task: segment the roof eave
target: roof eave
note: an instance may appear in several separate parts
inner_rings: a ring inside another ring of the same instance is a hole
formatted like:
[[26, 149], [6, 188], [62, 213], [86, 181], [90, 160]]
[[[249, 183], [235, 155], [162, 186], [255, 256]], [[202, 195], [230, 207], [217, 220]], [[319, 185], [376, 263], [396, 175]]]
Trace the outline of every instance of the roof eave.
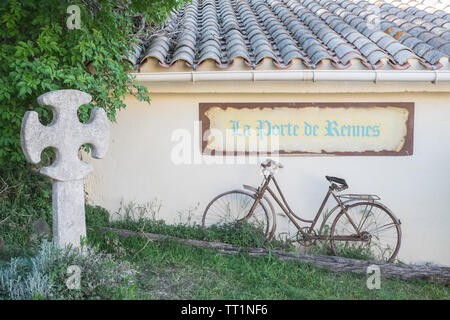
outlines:
[[400, 71], [390, 70], [266, 70], [262, 71], [254, 70], [249, 70], [245, 71], [202, 71], [180, 72], [161, 72], [139, 73], [133, 73], [137, 80], [141, 82], [183, 82], [187, 83], [191, 82], [232, 81], [308, 81], [312, 82], [331, 81], [367, 81], [376, 83], [381, 82], [418, 82], [433, 83], [450, 82], [450, 70], [404, 70]]

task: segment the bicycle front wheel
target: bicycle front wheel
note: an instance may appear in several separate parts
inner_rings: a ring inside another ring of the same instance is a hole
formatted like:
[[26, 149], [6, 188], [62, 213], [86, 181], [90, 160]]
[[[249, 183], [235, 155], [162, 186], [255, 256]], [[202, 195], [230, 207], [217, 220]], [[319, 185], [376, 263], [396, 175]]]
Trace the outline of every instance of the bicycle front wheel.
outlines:
[[248, 215], [256, 199], [255, 195], [239, 190], [233, 190], [217, 196], [207, 206], [203, 215], [202, 222], [202, 226], [204, 231], [209, 228], [223, 228], [228, 226], [237, 227], [247, 224], [251, 227], [252, 231], [260, 237], [265, 243], [271, 235], [270, 228], [269, 212], [264, 204], [260, 201], [256, 206], [252, 214], [249, 217]]
[[[331, 228], [331, 236], [330, 240], [332, 249], [335, 255], [344, 256], [352, 258], [367, 259], [388, 262], [392, 262], [398, 253], [401, 241], [401, 231], [399, 222], [388, 209], [378, 203], [368, 202], [361, 202], [348, 206], [346, 212], [342, 211], [336, 216]], [[333, 237], [346, 237], [352, 240], [343, 240], [333, 239]]]

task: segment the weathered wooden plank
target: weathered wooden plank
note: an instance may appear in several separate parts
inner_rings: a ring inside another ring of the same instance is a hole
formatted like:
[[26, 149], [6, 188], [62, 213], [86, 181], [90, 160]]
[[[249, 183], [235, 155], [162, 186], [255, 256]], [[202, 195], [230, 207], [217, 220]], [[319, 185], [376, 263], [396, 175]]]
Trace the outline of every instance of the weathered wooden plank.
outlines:
[[174, 241], [183, 244], [201, 248], [214, 249], [224, 254], [236, 255], [240, 253], [245, 253], [255, 257], [262, 257], [271, 254], [277, 256], [280, 260], [287, 261], [297, 261], [311, 263], [317, 267], [327, 269], [336, 272], [350, 272], [360, 274], [366, 274], [368, 265], [379, 265], [382, 277], [389, 278], [416, 279], [422, 279], [435, 282], [450, 283], [450, 267], [444, 267], [432, 265], [422, 265], [404, 264], [382, 263], [375, 261], [362, 260], [333, 256], [304, 254], [281, 250], [270, 250], [262, 248], [258, 248], [240, 247], [225, 243], [186, 239], [179, 238], [165, 235], [139, 232], [121, 229], [104, 228], [104, 230], [111, 231], [117, 234], [122, 238], [134, 236], [142, 236], [148, 239], [157, 241], [166, 240]]

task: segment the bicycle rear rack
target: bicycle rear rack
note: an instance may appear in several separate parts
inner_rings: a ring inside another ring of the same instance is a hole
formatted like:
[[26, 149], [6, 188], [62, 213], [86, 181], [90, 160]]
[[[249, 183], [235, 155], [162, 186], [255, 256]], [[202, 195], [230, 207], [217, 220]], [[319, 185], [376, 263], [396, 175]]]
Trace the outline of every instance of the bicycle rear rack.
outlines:
[[380, 197], [376, 195], [366, 194], [345, 194], [343, 195], [338, 195], [337, 197], [341, 199], [358, 200], [374, 201], [382, 199]]

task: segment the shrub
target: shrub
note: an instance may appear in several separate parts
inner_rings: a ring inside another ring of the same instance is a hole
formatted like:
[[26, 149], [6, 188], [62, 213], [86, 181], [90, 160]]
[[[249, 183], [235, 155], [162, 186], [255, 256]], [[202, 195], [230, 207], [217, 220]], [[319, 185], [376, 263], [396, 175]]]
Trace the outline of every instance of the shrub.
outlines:
[[98, 206], [96, 206], [86, 205], [85, 209], [86, 221], [86, 225], [89, 227], [103, 227], [108, 225], [109, 221], [109, 213], [105, 208]]
[[[134, 286], [134, 277], [136, 272], [128, 262], [114, 260], [112, 255], [100, 252], [85, 245], [80, 250], [76, 250], [68, 248], [63, 250], [56, 248], [53, 244], [43, 241], [36, 256], [30, 257], [12, 258], [10, 262], [0, 270], [0, 297], [4, 299], [16, 299], [20, 300], [39, 299], [119, 299], [133, 298]], [[77, 266], [81, 269], [80, 289], [69, 289], [67, 285], [69, 266]]]
[[21, 247], [25, 247], [29, 245], [32, 232], [32, 223], [40, 218], [46, 221], [51, 228], [52, 222], [51, 216], [52, 208], [51, 196], [52, 197], [50, 180], [33, 170], [24, 170], [21, 168], [8, 168], [0, 167], [0, 237], [9, 245], [15, 245]]

